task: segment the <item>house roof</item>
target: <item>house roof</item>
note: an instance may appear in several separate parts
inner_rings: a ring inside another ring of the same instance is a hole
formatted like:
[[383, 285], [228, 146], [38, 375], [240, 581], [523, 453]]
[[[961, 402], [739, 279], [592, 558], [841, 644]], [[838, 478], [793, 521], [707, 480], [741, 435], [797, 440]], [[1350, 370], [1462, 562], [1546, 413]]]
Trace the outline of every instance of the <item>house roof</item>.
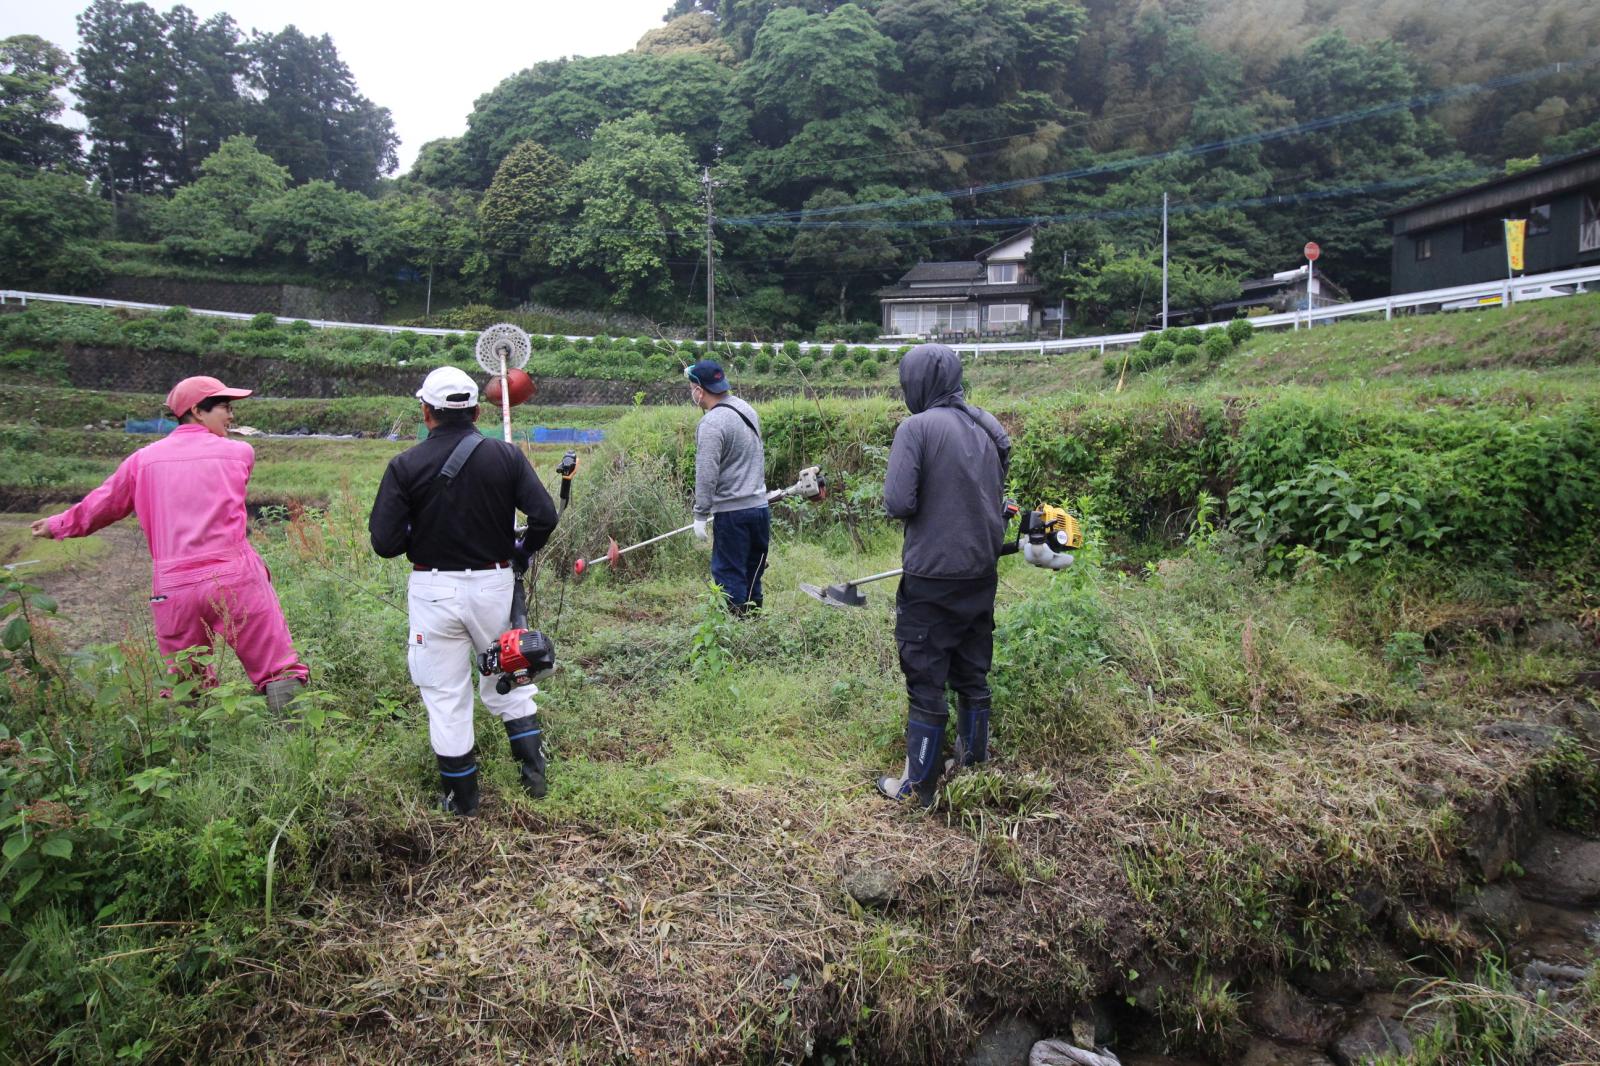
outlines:
[[973, 284], [960, 284], [911, 288], [903, 284], [898, 284], [878, 290], [879, 299], [905, 302], [951, 298], [974, 299], [1000, 299], [1032, 296], [1042, 291], [1043, 285], [1035, 283], [994, 285], [979, 283]]
[[1392, 211], [1386, 216], [1394, 233], [1414, 232], [1474, 215], [1497, 210], [1511, 204], [1540, 199], [1586, 185], [1600, 177], [1600, 145], [1515, 174], [1503, 175], [1478, 184], [1423, 200]]
[[979, 252], [975, 257], [978, 261], [984, 261], [995, 251], [1021, 238], [1035, 233], [1038, 228], [1037, 225], [1031, 225], [1013, 233]]
[[957, 282], [965, 282], [971, 280], [980, 280], [986, 276], [984, 265], [974, 260], [919, 262], [904, 275], [897, 284], [908, 285], [912, 283]]

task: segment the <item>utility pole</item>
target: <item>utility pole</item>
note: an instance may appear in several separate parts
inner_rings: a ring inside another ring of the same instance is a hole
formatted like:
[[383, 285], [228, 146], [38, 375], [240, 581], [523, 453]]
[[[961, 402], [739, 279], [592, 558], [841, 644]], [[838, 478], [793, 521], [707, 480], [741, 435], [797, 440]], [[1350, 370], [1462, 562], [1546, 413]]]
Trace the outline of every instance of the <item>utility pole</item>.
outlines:
[[703, 173], [703, 181], [706, 203], [706, 259], [707, 281], [706, 316], [706, 354], [709, 358], [715, 342], [715, 293], [713, 227], [714, 222], [713, 205], [713, 197], [716, 184], [711, 177], [710, 167], [705, 167]]
[[1162, 300], [1161, 327], [1164, 332], [1168, 326], [1168, 193], [1164, 191], [1162, 203]]
[[[1064, 286], [1060, 306], [1060, 316], [1058, 320], [1058, 339], [1064, 339], [1065, 301]], [[1069, 253], [1064, 251], [1062, 254], [1062, 260], [1061, 264], [1064, 272], [1068, 264]]]

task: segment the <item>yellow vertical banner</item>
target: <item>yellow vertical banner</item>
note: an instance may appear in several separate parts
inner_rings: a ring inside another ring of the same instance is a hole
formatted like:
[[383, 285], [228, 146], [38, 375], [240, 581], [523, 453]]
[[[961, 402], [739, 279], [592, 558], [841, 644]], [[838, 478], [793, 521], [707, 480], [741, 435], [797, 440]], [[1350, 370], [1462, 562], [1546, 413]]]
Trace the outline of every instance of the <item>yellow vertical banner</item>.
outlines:
[[1509, 272], [1521, 271], [1525, 269], [1525, 240], [1527, 221], [1523, 219], [1508, 219], [1504, 221], [1508, 268]]

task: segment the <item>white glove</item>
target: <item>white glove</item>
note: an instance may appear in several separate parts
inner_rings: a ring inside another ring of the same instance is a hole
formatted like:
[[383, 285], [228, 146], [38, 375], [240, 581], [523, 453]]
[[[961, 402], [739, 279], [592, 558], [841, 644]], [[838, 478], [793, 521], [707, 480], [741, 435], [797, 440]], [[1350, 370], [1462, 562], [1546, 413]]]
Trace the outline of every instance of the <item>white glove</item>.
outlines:
[[1070, 553], [1054, 551], [1047, 543], [1034, 543], [1026, 537], [1021, 537], [1018, 544], [1024, 558], [1030, 565], [1053, 570], [1061, 570], [1073, 565], [1074, 559]]
[[693, 534], [696, 539], [701, 541], [705, 541], [709, 539], [708, 528], [708, 519], [702, 518], [695, 518], [693, 522]]

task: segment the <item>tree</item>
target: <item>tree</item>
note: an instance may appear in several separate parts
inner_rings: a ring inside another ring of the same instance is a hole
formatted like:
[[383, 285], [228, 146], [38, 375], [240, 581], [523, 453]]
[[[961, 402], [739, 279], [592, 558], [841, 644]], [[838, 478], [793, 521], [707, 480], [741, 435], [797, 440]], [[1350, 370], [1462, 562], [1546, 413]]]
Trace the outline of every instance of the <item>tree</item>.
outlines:
[[65, 169], [74, 166], [80, 159], [79, 133], [56, 122], [65, 105], [56, 93], [67, 85], [75, 69], [66, 53], [38, 36], [20, 35], [0, 40], [0, 160], [43, 169]]
[[37, 285], [55, 290], [80, 291], [97, 283], [105, 268], [92, 241], [104, 236], [110, 222], [110, 209], [78, 175], [44, 172], [13, 164], [0, 164], [0, 261], [6, 264], [7, 277], [17, 284]]
[[[928, 221], [951, 216], [947, 203], [899, 208], [880, 208], [843, 215], [827, 215], [808, 220], [798, 229], [790, 247], [789, 262], [811, 285], [819, 300], [832, 303], [834, 320], [842, 323], [876, 310], [864, 304], [859, 298], [892, 279], [928, 251], [927, 237], [934, 231], [923, 227], [915, 231], [922, 237], [908, 240], [904, 230], [897, 230], [895, 223], [914, 216]], [[804, 209], [814, 211], [858, 202], [885, 203], [907, 197], [904, 189], [880, 185], [863, 187], [853, 196], [839, 189], [825, 189], [810, 197]], [[857, 293], [857, 306], [852, 308], [850, 294]]]
[[643, 54], [667, 54], [681, 52], [689, 52], [702, 55], [718, 63], [733, 64], [735, 56], [731, 45], [718, 34], [714, 17], [702, 12], [692, 12], [669, 20], [665, 26], [646, 32], [636, 44], [634, 51]]
[[376, 202], [374, 223], [362, 245], [371, 270], [388, 273], [403, 269], [460, 283], [470, 297], [487, 297], [492, 291], [491, 262], [482, 245], [477, 232], [477, 205], [473, 195], [464, 191], [429, 191], [391, 195]]
[[187, 184], [198, 176], [200, 162], [218, 149], [225, 138], [244, 130], [250, 103], [241, 94], [248, 72], [248, 58], [239, 29], [230, 15], [220, 13], [201, 23], [187, 7], [174, 6], [163, 19], [172, 67], [172, 95], [167, 117], [171, 138], [170, 155], [163, 163], [174, 183]]
[[887, 0], [875, 11], [878, 28], [894, 41], [905, 71], [896, 84], [915, 96], [925, 117], [956, 106], [989, 107], [1024, 89], [1061, 95], [1085, 17], [1082, 7], [1069, 0]]
[[866, 11], [851, 2], [825, 15], [809, 15], [801, 8], [787, 7], [774, 11], [761, 26], [748, 61], [740, 69], [740, 88], [753, 109], [753, 132], [761, 143], [774, 144], [785, 142], [813, 121], [831, 119], [887, 105], [889, 96], [882, 82], [901, 69], [893, 42], [882, 34]]
[[86, 116], [91, 141], [90, 168], [112, 193], [161, 191], [169, 187], [172, 179], [164, 164], [174, 156], [167, 117], [174, 91], [173, 71], [163, 19], [146, 3], [122, 3], [117, 0], [96, 0], [76, 18], [81, 42], [78, 52], [79, 77], [74, 87], [80, 111]]
[[658, 133], [650, 117], [642, 114], [604, 124], [596, 131], [592, 154], [572, 172], [569, 188], [578, 215], [568, 231], [556, 240], [551, 260], [600, 270], [613, 288], [612, 302], [619, 306], [665, 306], [671, 299], [671, 275], [667, 260], [676, 255], [695, 255], [702, 222], [696, 200], [700, 190], [688, 147], [681, 135]]
[[1218, 268], [1199, 266], [1182, 260], [1169, 264], [1169, 301], [1174, 308], [1199, 310], [1209, 320], [1212, 310], [1219, 304], [1238, 299], [1242, 291], [1238, 278]]
[[523, 141], [534, 140], [571, 165], [582, 161], [590, 153], [595, 132], [602, 124], [644, 111], [653, 115], [661, 132], [678, 132], [690, 146], [696, 161], [705, 166], [715, 160], [721, 145], [719, 119], [733, 76], [729, 68], [697, 52], [676, 51], [555, 60], [540, 63], [507, 79], [477, 101], [461, 146], [472, 170], [474, 187], [486, 188], [501, 160]]
[[377, 106], [359, 92], [352, 75], [329, 36], [309, 38], [292, 25], [275, 34], [257, 34], [249, 44], [251, 84], [261, 98], [247, 125], [271, 150], [273, 157], [287, 168], [297, 182], [323, 178], [346, 190], [371, 191], [381, 176], [395, 169], [397, 141], [389, 109]]
[[201, 178], [177, 192], [163, 212], [165, 219], [163, 250], [174, 256], [204, 261], [248, 260], [262, 243], [262, 235], [250, 212], [255, 205], [276, 199], [289, 187], [289, 172], [257, 149], [255, 139], [241, 135], [227, 139], [217, 151], [201, 163]]
[[465, 188], [473, 183], [472, 171], [462, 146], [462, 138], [458, 137], [437, 138], [422, 145], [407, 179], [435, 189]]
[[363, 257], [364, 239], [373, 226], [374, 205], [360, 194], [338, 189], [329, 181], [317, 180], [289, 189], [278, 196], [255, 203], [246, 211], [250, 228], [259, 235], [261, 246], [280, 256], [321, 269], [346, 272], [365, 268]]
[[566, 164], [535, 141], [525, 141], [505, 158], [479, 205], [479, 217], [485, 246], [501, 257], [503, 274], [514, 283], [525, 281], [547, 264], [567, 195], [566, 184], [570, 171]]

